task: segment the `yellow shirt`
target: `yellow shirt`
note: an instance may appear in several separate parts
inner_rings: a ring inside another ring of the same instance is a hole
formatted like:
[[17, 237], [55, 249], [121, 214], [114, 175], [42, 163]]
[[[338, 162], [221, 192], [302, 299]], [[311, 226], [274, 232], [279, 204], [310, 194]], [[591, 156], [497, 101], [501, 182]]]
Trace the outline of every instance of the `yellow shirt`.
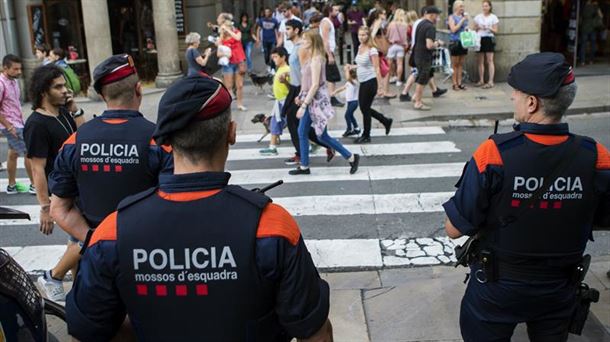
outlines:
[[289, 75], [290, 69], [288, 65], [284, 65], [276, 70], [276, 73], [275, 73], [272, 87], [274, 96], [278, 100], [283, 100], [287, 97], [289, 90], [288, 86], [285, 84], [280, 82], [279, 78], [281, 74], [288, 73]]

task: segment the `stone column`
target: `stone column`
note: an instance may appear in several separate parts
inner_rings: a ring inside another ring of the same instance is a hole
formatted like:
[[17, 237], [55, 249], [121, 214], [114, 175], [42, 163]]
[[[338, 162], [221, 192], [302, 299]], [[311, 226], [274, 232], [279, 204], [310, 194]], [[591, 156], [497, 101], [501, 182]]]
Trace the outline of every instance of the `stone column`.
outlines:
[[155, 83], [158, 88], [167, 88], [174, 82], [183, 76], [180, 66], [178, 36], [176, 27], [175, 4], [174, 0], [152, 0], [157, 53], [158, 65], [158, 74], [156, 78]]
[[[113, 54], [112, 47], [107, 0], [81, 0], [83, 21], [84, 25], [85, 37], [87, 49], [87, 56], [90, 76], [92, 79], [93, 71], [98, 64]], [[93, 88], [93, 83], [92, 81], [88, 91], [88, 97], [99, 101], [99, 97]]]
[[27, 7], [30, 5], [41, 5], [43, 0], [23, 0], [14, 2], [15, 17], [16, 18], [19, 43], [20, 49], [19, 54], [23, 61], [23, 74], [22, 79], [23, 81], [21, 90], [22, 98], [27, 101], [28, 97], [28, 92], [27, 90], [29, 86], [32, 73], [41, 63], [41, 61], [37, 60], [33, 51], [33, 44], [31, 41], [31, 36], [30, 29], [28, 26], [28, 18]]
[[[496, 36], [496, 52], [494, 57], [496, 72], [494, 82], [500, 82], [505, 81], [512, 66], [529, 54], [540, 52], [542, 0], [496, 0], [491, 3], [493, 3], [493, 13], [499, 18], [498, 33]], [[475, 53], [471, 52], [467, 58], [467, 64], [465, 68], [468, 72], [471, 79], [475, 82], [478, 80], [478, 72], [476, 66], [476, 58]], [[478, 14], [482, 12], [480, 0], [465, 0], [466, 11], [471, 15], [472, 20]]]

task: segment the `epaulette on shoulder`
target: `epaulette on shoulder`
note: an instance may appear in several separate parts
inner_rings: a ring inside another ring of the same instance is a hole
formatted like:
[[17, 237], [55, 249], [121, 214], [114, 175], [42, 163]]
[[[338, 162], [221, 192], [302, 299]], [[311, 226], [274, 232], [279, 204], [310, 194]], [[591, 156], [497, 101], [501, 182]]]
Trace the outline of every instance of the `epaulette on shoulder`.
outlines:
[[262, 193], [245, 189], [239, 186], [233, 185], [226, 185], [225, 191], [242, 199], [261, 209], [265, 207], [268, 203], [272, 202], [271, 198]]
[[493, 140], [498, 148], [499, 151], [502, 151], [520, 144], [523, 143], [523, 132], [519, 131], [515, 131], [507, 133], [494, 134], [489, 137], [489, 139]]
[[130, 206], [150, 196], [156, 192], [157, 188], [158, 187], [152, 187], [148, 189], [136, 194], [127, 197], [120, 201], [117, 208], [118, 211], [125, 209]]

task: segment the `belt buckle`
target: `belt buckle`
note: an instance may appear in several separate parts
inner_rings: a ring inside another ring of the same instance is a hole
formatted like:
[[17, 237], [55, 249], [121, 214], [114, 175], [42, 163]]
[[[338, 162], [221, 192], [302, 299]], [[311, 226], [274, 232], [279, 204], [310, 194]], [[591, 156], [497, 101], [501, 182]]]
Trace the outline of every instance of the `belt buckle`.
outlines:
[[479, 270], [475, 271], [474, 277], [479, 283], [484, 284], [488, 282], [488, 279], [486, 274], [484, 270], [482, 269], [477, 269]]

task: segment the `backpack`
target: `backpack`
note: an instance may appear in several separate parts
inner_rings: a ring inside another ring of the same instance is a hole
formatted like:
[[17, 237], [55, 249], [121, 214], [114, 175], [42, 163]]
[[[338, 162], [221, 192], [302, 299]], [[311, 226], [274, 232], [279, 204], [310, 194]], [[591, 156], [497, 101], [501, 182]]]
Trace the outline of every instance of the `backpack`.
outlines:
[[79, 78], [78, 76], [71, 67], [67, 66], [63, 69], [64, 76], [66, 80], [66, 87], [72, 90], [74, 94], [74, 96], [78, 95], [81, 91], [81, 87]]

